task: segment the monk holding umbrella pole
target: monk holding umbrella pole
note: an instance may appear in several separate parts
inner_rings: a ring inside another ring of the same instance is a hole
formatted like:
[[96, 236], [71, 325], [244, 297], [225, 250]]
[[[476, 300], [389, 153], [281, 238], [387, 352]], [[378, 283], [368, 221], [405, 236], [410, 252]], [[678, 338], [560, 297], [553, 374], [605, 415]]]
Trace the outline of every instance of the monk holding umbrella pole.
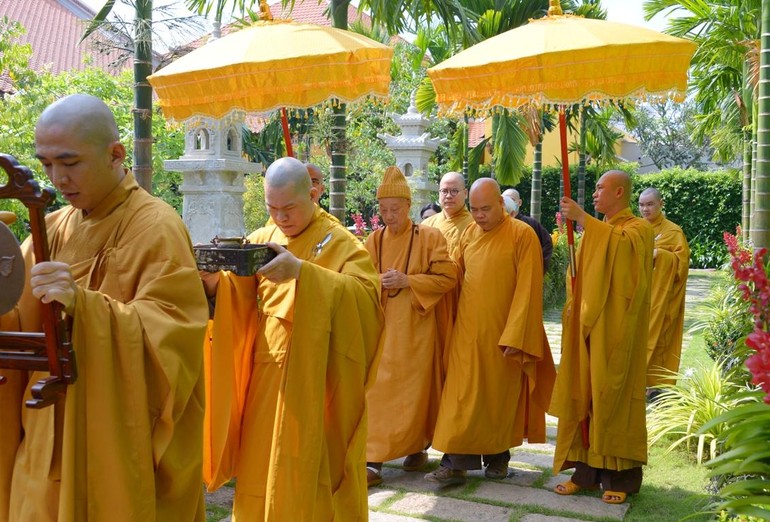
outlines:
[[[602, 222], [589, 216], [569, 197], [569, 173], [566, 152], [566, 130], [561, 133], [566, 197], [561, 202], [563, 214], [586, 228], [578, 254], [571, 254], [572, 291], [565, 308], [561, 361], [550, 410], [559, 420], [554, 472], [578, 466], [574, 479], [555, 487], [558, 494], [574, 494], [582, 488], [605, 487], [604, 502], [623, 503], [628, 493], [637, 491], [641, 480], [641, 465], [647, 461], [644, 409], [645, 391], [644, 375], [652, 256], [652, 228], [631, 215], [629, 208], [630, 181], [626, 172], [610, 171], [600, 178], [594, 198], [598, 209], [606, 216]], [[548, 15], [479, 43], [428, 70], [440, 109], [446, 113], [489, 115], [499, 108], [510, 110], [533, 105], [557, 108], [592, 102], [612, 103], [651, 99], [682, 98], [686, 89], [688, 65], [697, 45], [692, 42], [639, 27], [563, 14], [558, 0], [552, 0]], [[607, 477], [613, 473], [633, 474], [621, 480]], [[563, 109], [560, 113], [560, 128], [567, 129]], [[580, 473], [582, 467], [590, 468], [587, 474]]]

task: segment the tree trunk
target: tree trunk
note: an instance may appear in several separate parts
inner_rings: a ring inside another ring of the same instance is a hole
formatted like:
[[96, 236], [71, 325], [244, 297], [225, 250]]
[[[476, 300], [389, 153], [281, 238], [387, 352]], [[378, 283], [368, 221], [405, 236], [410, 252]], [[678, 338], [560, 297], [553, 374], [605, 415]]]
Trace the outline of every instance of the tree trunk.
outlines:
[[751, 216], [750, 212], [751, 208], [750, 204], [752, 189], [751, 183], [752, 179], [752, 141], [750, 132], [744, 132], [743, 153], [743, 168], [742, 191], [742, 235], [744, 240], [749, 239]]
[[765, 248], [770, 247], [770, 54], [770, 4], [770, 0], [762, 0], [760, 69], [759, 92], [759, 105], [757, 157], [756, 182], [754, 186], [754, 210], [751, 221], [751, 239], [755, 248]]
[[542, 136], [540, 140], [534, 147], [534, 158], [531, 184], [530, 209], [530, 216], [541, 222], [542, 181]]
[[134, 118], [134, 141], [133, 172], [138, 184], [148, 192], [152, 194], [152, 89], [146, 78], [152, 73], [152, 0], [136, 0], [134, 69], [135, 97], [133, 114]]
[[[347, 152], [346, 135], [346, 104], [338, 104], [333, 107], [333, 123], [331, 149], [330, 187], [329, 198], [329, 211], [344, 225], [346, 221], [346, 156]], [[330, 0], [330, 10], [333, 28], [348, 30], [348, 6], [351, 0]]]

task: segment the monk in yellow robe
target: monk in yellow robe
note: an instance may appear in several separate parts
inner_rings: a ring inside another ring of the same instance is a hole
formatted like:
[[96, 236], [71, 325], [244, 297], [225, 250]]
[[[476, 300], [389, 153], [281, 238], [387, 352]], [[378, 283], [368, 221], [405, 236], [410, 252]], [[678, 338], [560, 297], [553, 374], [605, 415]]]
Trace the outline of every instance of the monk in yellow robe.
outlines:
[[233, 514], [233, 522], [365, 520], [368, 514], [366, 472], [366, 388], [374, 381], [382, 322], [378, 275], [364, 246], [337, 221], [313, 203], [313, 187], [304, 164], [293, 158], [281, 158], [268, 167], [265, 178], [265, 201], [274, 224], [263, 227], [248, 236], [251, 243], [267, 243], [278, 255], [251, 277], [238, 277], [226, 271], [204, 277], [208, 295], [216, 295], [215, 313], [206, 350], [208, 407], [204, 432], [204, 479], [211, 491], [237, 475]]
[[640, 214], [653, 226], [654, 233], [653, 270], [649, 335], [647, 347], [647, 375], [648, 397], [653, 397], [657, 391], [651, 388], [664, 383], [673, 384], [675, 379], [671, 376], [679, 370], [683, 333], [686, 284], [688, 276], [690, 251], [687, 240], [681, 228], [666, 218], [662, 212], [664, 202], [659, 191], [654, 188], [647, 188], [640, 194], [639, 201]]
[[443, 211], [426, 219], [420, 224], [440, 229], [446, 240], [451, 259], [457, 259], [457, 250], [460, 238], [466, 227], [474, 221], [465, 204], [468, 194], [462, 174], [455, 172], [448, 172], [441, 178], [439, 186], [439, 201]]
[[542, 254], [536, 234], [528, 225], [512, 218], [505, 212], [499, 185], [492, 178], [481, 178], [474, 183], [470, 192], [470, 207], [475, 222], [467, 227], [460, 241], [458, 262], [462, 273], [458, 312], [450, 342], [448, 368], [432, 447], [445, 452], [439, 469], [426, 475], [426, 479], [443, 485], [458, 484], [465, 481], [466, 469], [481, 469], [482, 460], [486, 464], [485, 477], [500, 480], [507, 476], [511, 448], [522, 444], [524, 437], [531, 442], [543, 442], [545, 438], [545, 412], [550, 400], [555, 372], [542, 321]]
[[[204, 409], [203, 353], [200, 348], [209, 314], [187, 231], [173, 208], [146, 193], [122, 167], [125, 154], [111, 110], [99, 99], [85, 95], [72, 95], [55, 102], [42, 113], [35, 130], [36, 154], [50, 180], [70, 204], [45, 218], [52, 261], [33, 264], [30, 239], [23, 246], [28, 269], [28, 284], [17, 307], [22, 331], [40, 331], [40, 303], [59, 302], [72, 323], [72, 345], [76, 354], [78, 379], [54, 405], [33, 411], [3, 395], [2, 411], [15, 411], [21, 420], [23, 433], [17, 448], [9, 484], [7, 469], [0, 476], [0, 492], [9, 508], [0, 514], [0, 520], [45, 522], [206, 520], [202, 487], [202, 428]], [[0, 425], [2, 442], [19, 439], [18, 425]], [[47, 374], [36, 372], [8, 384], [30, 386]]]
[[367, 479], [370, 486], [380, 484], [382, 462], [407, 455], [402, 467], [408, 471], [417, 471], [427, 463], [428, 457], [425, 451], [432, 439], [443, 380], [443, 342], [446, 338], [438, 328], [448, 320], [436, 316], [447, 307], [436, 307], [457, 284], [457, 266], [449, 257], [443, 235], [437, 229], [414, 224], [409, 217], [411, 192], [404, 175], [397, 167], [388, 167], [377, 191], [380, 214], [386, 226], [371, 234], [365, 244], [380, 274], [382, 303], [385, 314], [384, 346], [375, 383], [367, 394], [369, 410], [369, 433], [367, 441]]
[[576, 277], [563, 311], [562, 353], [550, 413], [559, 418], [553, 473], [575, 467], [572, 479], [556, 486], [555, 492], [564, 495], [574, 494], [581, 489], [604, 488], [603, 500], [607, 503], [623, 503], [628, 493], [638, 492], [642, 479], [642, 466], [647, 460], [647, 437], [645, 411], [646, 352], [649, 320], [652, 271], [653, 230], [649, 223], [632, 215], [629, 206], [631, 178], [623, 171], [608, 171], [598, 180], [593, 197], [596, 210], [604, 214], [604, 221], [593, 218], [567, 196], [560, 203], [563, 216], [585, 227], [577, 254]]

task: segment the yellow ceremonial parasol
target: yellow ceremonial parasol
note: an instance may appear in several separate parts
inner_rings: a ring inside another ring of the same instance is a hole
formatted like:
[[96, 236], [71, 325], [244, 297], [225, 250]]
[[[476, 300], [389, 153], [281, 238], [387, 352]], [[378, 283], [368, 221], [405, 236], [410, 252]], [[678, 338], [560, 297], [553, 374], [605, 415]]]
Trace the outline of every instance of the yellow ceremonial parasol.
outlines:
[[[594, 101], [617, 101], [672, 97], [683, 98], [686, 89], [689, 64], [697, 45], [693, 42], [636, 26], [562, 14], [559, 0], [551, 0], [548, 16], [538, 19], [472, 46], [428, 70], [440, 110], [445, 113], [468, 113], [485, 114], [500, 108], [512, 109], [529, 105], [546, 105], [558, 108], [560, 112], [561, 152], [565, 194], [571, 195], [567, 149], [565, 106]], [[574, 279], [574, 241], [572, 223], [567, 221], [571, 273]]]
[[[179, 121], [198, 116], [221, 118], [233, 111], [264, 113], [287, 107], [307, 108], [333, 98], [347, 104], [367, 96], [387, 98], [393, 49], [357, 33], [323, 26], [268, 19], [260, 21], [244, 29], [210, 42], [171, 63], [149, 77], [165, 115]], [[290, 152], [290, 140], [286, 147]]]
[[[562, 14], [559, 0], [551, 0], [548, 16], [538, 19], [472, 46], [428, 70], [434, 88], [439, 109], [445, 113], [489, 113], [498, 108], [512, 109], [529, 105], [548, 105], [559, 109], [562, 168], [565, 194], [571, 196], [567, 147], [565, 106], [594, 101], [600, 102], [684, 97], [690, 60], [697, 47], [693, 42], [636, 26]], [[568, 220], [567, 227], [571, 275], [573, 284], [576, 276], [573, 224]], [[584, 447], [588, 448], [588, 424], [586, 418], [581, 423]]]

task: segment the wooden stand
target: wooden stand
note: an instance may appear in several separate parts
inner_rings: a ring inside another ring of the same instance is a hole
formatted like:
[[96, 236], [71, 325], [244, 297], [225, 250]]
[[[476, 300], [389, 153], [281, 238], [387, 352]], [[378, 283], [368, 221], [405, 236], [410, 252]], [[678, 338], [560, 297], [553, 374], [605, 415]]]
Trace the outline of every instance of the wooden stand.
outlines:
[[[77, 377], [75, 357], [70, 341], [69, 329], [60, 304], [54, 302], [49, 304], [41, 304], [43, 333], [9, 332], [0, 332], [0, 368], [27, 371], [48, 371], [50, 376], [35, 383], [31, 389], [32, 398], [25, 403], [29, 408], [41, 408], [53, 404], [59, 396], [64, 394], [67, 385], [74, 383]], [[0, 165], [8, 176], [8, 183], [0, 186], [0, 199], [17, 198], [28, 208], [35, 260], [37, 262], [50, 260], [49, 248], [44, 218], [44, 209], [54, 201], [55, 195], [53, 189], [40, 187], [33, 177], [31, 170], [19, 164], [13, 156], [0, 153]]]

